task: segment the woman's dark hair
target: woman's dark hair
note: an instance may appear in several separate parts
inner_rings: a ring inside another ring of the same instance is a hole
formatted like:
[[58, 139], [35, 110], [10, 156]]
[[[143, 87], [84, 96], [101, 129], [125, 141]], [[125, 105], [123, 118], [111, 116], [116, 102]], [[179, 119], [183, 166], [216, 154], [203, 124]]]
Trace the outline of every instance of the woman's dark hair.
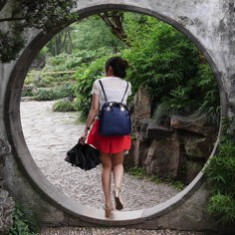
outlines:
[[126, 70], [128, 67], [128, 62], [122, 58], [118, 56], [114, 56], [116, 57], [112, 57], [107, 60], [105, 67], [106, 71], [110, 66], [112, 67], [114, 76], [121, 77], [119, 78], [124, 78], [126, 75]]

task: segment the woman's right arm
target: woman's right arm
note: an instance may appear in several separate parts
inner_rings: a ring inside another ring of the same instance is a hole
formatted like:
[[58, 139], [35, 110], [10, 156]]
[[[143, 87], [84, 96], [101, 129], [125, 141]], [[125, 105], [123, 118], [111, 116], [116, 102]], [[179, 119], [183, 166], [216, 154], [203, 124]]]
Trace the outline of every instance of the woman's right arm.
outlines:
[[85, 142], [86, 136], [87, 138], [88, 131], [89, 131], [91, 126], [95, 120], [95, 119], [97, 116], [99, 112], [99, 95], [95, 94], [93, 94], [92, 97], [92, 101], [89, 113], [87, 119], [85, 127], [83, 136], [80, 139], [81, 142]]

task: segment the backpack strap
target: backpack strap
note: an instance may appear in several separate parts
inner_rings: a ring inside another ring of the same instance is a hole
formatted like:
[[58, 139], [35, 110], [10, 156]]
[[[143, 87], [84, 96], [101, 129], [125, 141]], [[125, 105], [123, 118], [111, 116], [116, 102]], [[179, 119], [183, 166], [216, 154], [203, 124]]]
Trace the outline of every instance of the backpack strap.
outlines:
[[[108, 102], [108, 100], [105, 92], [104, 87], [100, 79], [99, 82], [102, 90], [104, 94], [105, 101]], [[127, 84], [124, 94], [122, 98], [121, 103], [123, 103], [125, 97], [129, 87], [129, 83], [127, 81]]]
[[127, 81], [127, 84], [125, 92], [122, 98], [121, 103], [123, 103], [125, 97], [129, 87], [129, 83]]
[[108, 101], [104, 88], [102, 83], [100, 79], [99, 81], [100, 85], [104, 94], [105, 101], [108, 102]]

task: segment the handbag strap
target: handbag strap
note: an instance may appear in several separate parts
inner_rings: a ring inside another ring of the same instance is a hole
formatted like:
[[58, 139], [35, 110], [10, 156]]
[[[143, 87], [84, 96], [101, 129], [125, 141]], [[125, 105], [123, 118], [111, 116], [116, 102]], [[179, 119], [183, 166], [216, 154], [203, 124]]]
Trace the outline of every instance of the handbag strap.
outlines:
[[[104, 88], [103, 84], [102, 83], [100, 79], [99, 82], [102, 90], [104, 94], [105, 101], [108, 102], [108, 101]], [[124, 94], [122, 98], [121, 103], [123, 103], [123, 101], [127, 92], [129, 87], [129, 83], [127, 81], [127, 84]]]

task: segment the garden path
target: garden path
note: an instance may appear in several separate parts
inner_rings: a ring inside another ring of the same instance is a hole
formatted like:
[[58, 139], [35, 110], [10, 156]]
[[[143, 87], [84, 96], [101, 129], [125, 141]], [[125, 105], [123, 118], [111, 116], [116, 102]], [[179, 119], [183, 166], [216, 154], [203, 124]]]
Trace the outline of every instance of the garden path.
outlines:
[[[84, 125], [78, 122], [78, 113], [64, 113], [52, 112], [53, 101], [42, 102], [32, 101], [23, 101], [21, 104], [21, 118], [22, 126], [26, 142], [34, 160], [39, 168], [50, 182], [60, 191], [69, 197], [85, 205], [91, 206], [95, 208], [103, 208], [103, 197], [100, 178], [101, 170], [101, 166], [86, 172], [78, 168], [72, 166], [64, 161], [66, 153], [77, 141], [83, 130]], [[165, 201], [175, 195], [178, 191], [170, 186], [163, 184], [156, 184], [146, 179], [140, 180], [126, 173], [124, 174], [123, 197], [125, 204], [125, 210], [134, 210], [153, 206], [157, 204]], [[54, 231], [52, 228], [41, 233], [45, 235], [50, 234], [168, 234], [178, 234], [173, 232], [164, 232], [160, 233], [153, 231], [140, 232], [132, 230], [128, 233], [128, 229], [112, 233], [115, 229], [105, 232], [101, 229], [85, 229], [81, 230], [73, 228], [62, 228]], [[64, 233], [63, 229], [68, 232]]]

